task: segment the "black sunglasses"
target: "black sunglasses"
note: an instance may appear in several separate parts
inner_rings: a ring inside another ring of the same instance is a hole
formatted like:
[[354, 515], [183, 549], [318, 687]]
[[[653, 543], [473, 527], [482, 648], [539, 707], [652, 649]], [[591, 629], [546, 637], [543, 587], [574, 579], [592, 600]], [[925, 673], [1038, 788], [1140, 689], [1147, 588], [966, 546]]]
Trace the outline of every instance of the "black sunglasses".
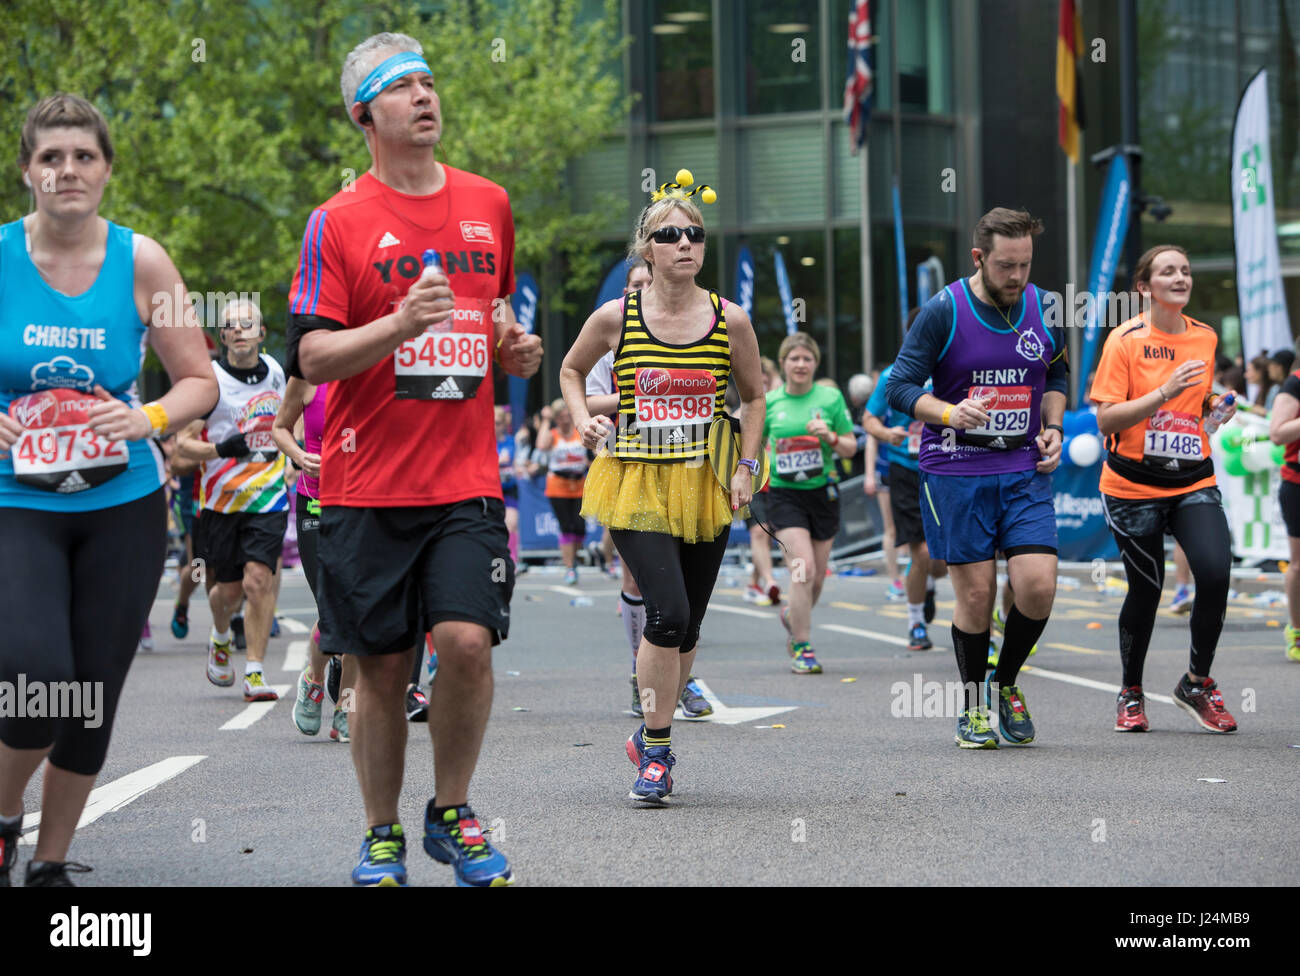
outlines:
[[706, 234], [705, 229], [698, 225], [692, 225], [685, 228], [674, 226], [664, 226], [654, 231], [651, 236], [652, 240], [656, 243], [665, 244], [673, 244], [678, 242], [684, 232], [689, 242], [693, 244], [704, 243]]

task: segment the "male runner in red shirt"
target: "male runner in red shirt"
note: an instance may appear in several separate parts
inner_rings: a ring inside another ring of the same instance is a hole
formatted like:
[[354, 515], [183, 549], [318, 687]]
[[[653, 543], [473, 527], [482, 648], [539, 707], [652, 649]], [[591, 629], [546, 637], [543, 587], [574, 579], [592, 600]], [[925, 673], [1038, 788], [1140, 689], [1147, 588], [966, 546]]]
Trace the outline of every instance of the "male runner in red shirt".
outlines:
[[[405, 885], [405, 840], [397, 815], [407, 731], [403, 703], [415, 651], [430, 628], [440, 655], [429, 720], [435, 758], [435, 795], [426, 808], [424, 847], [436, 860], [453, 864], [459, 886], [502, 886], [514, 880], [504, 856], [489, 845], [467, 800], [492, 701], [491, 646], [507, 636], [514, 571], [508, 548], [494, 437], [492, 360], [514, 375], [529, 378], [541, 364], [540, 338], [525, 334], [512, 314], [514, 226], [506, 190], [484, 179], [437, 162], [433, 151], [441, 137], [441, 106], [418, 41], [388, 32], [363, 41], [346, 59], [341, 80], [345, 106], [364, 135], [374, 164], [366, 174], [311, 213], [290, 295], [289, 370], [315, 384], [333, 380], [322, 445], [319, 603], [324, 652], [358, 655], [356, 710], [351, 722], [352, 751], [369, 826], [352, 880], [357, 885]], [[422, 276], [422, 253], [433, 250], [444, 270]]]

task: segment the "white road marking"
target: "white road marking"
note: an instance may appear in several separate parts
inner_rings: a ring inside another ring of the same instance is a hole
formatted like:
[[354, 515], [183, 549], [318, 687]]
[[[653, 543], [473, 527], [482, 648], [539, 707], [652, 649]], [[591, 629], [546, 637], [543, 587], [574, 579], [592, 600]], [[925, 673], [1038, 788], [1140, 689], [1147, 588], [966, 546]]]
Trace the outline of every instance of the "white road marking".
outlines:
[[725, 705], [702, 680], [696, 678], [695, 683], [702, 695], [713, 707], [713, 713], [696, 721], [709, 722], [732, 725], [750, 722], [794, 710], [797, 706], [742, 707], [730, 707]]
[[283, 629], [296, 634], [305, 634], [310, 633], [311, 627], [291, 617], [280, 617], [280, 622]]
[[818, 624], [819, 628], [836, 632], [865, 637], [871, 639], [904, 647], [908, 647], [908, 640], [888, 634], [840, 625], [832, 624]]
[[289, 642], [284, 661], [281, 671], [301, 672], [306, 665], [308, 658], [308, 640], [295, 640]]
[[[1105, 691], [1117, 696], [1121, 690], [1120, 686], [1107, 683], [1062, 672], [1047, 670], [1037, 666], [1025, 665], [1021, 671], [1084, 687]], [[1154, 693], [1144, 692], [1144, 698], [1171, 705], [1176, 704], [1171, 697]]]
[[[78, 822], [77, 829], [84, 827], [108, 813], [119, 810], [166, 781], [178, 775], [207, 757], [203, 756], [174, 756], [95, 788], [89, 794], [86, 805]], [[39, 826], [41, 815], [39, 811], [25, 815], [22, 828], [26, 831]], [[40, 831], [33, 830], [28, 834], [23, 835], [19, 841], [20, 845], [35, 845]]]
[[711, 603], [708, 608], [709, 611], [719, 611], [771, 620], [779, 624], [779, 617], [772, 611], [765, 611], [749, 609], [750, 608], [728, 606], [724, 604]]
[[562, 594], [568, 596], [585, 596], [590, 598], [599, 597], [617, 597], [621, 591], [615, 590], [600, 590], [594, 591], [581, 589], [575, 586], [553, 585], [545, 585], [537, 588]]
[[[279, 701], [251, 702], [239, 713], [221, 726], [219, 730], [239, 730], [246, 729], [268, 713]], [[281, 701], [293, 686], [288, 685], [272, 685], [268, 686], [279, 695]]]

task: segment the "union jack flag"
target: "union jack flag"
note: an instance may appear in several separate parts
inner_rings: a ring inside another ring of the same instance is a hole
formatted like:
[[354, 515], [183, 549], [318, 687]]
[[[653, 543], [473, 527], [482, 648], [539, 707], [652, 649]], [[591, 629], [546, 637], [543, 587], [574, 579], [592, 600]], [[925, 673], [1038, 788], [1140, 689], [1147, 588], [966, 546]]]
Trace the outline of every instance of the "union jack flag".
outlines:
[[874, 59], [873, 46], [876, 38], [872, 35], [869, 0], [857, 0], [849, 18], [848, 57], [848, 68], [844, 94], [844, 109], [846, 120], [850, 127], [852, 151], [856, 156], [858, 148], [865, 144], [867, 136], [867, 124], [870, 116], [874, 91]]

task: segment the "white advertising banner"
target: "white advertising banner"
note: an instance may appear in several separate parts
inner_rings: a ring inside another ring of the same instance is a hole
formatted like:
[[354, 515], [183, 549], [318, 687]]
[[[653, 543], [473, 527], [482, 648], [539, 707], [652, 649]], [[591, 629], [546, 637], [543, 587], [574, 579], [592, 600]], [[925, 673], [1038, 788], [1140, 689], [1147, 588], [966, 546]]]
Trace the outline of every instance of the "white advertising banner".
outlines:
[[1292, 348], [1293, 342], [1282, 283], [1274, 206], [1275, 197], [1271, 169], [1267, 75], [1262, 68], [1246, 86], [1240, 100], [1233, 130], [1230, 198], [1233, 205], [1237, 292], [1243, 353], [1247, 362], [1258, 353]]

